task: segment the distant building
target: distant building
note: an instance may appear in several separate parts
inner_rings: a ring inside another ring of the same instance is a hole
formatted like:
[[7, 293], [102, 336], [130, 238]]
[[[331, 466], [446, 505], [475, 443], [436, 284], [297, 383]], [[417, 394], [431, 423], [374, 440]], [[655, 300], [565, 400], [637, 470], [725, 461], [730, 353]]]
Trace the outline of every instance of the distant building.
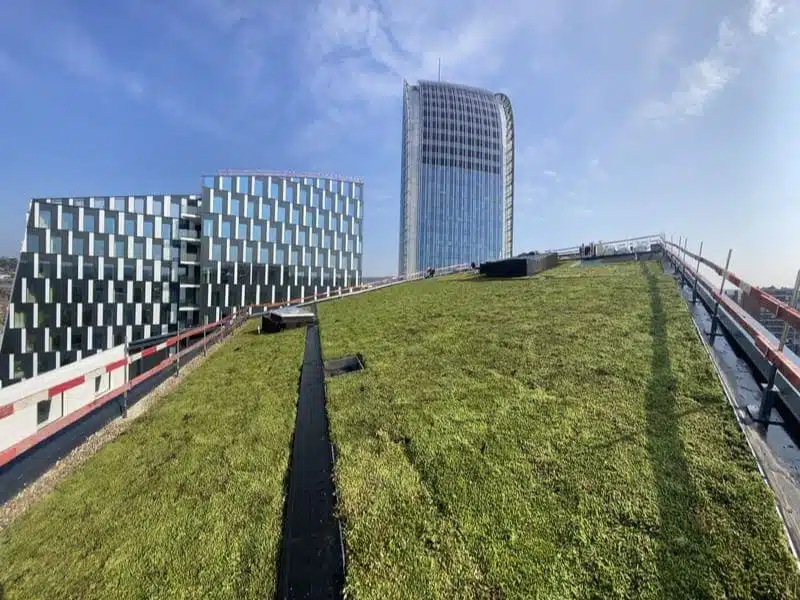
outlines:
[[514, 126], [511, 104], [507, 95], [450, 83], [422, 81], [414, 86], [404, 82], [402, 167], [399, 248], [399, 275], [408, 274], [426, 269], [510, 257], [512, 252], [514, 169]]
[[225, 174], [205, 177], [199, 194], [32, 199], [18, 271], [8, 308], [8, 318], [0, 342], [0, 387], [28, 378], [124, 343], [159, 336], [222, 318], [240, 306], [278, 302], [361, 283], [363, 184], [360, 180], [291, 173], [244, 173], [233, 176]]
[[[784, 321], [778, 318], [770, 311], [761, 307], [756, 298], [750, 295], [739, 293], [737, 299], [741, 306], [775, 337], [780, 339], [784, 328]], [[761, 290], [773, 296], [786, 304], [790, 304], [793, 289], [784, 287], [782, 288], [770, 287], [761, 288]], [[794, 328], [790, 327], [787, 334], [786, 346], [796, 353], [800, 352], [800, 331]], [[796, 308], [800, 308], [800, 300], [796, 304]]]

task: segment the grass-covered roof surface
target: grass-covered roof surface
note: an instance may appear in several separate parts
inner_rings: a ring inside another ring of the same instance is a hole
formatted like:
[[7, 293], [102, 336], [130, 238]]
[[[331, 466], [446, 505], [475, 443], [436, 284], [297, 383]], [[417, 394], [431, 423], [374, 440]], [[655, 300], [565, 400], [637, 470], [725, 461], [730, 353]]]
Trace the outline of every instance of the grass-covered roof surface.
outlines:
[[769, 490], [761, 478], [674, 282], [654, 262], [589, 268], [561, 267], [532, 278], [494, 281], [464, 276], [402, 285], [319, 305], [324, 358], [363, 352], [367, 369], [328, 382], [328, 409], [336, 455], [336, 479], [347, 552], [347, 592], [355, 599], [426, 598], [796, 598], [799, 579]]
[[260, 598], [274, 595], [276, 563], [281, 537], [285, 477], [294, 422], [299, 372], [304, 346], [304, 330], [269, 336], [254, 336], [255, 321], [228, 340], [200, 367], [116, 440], [110, 443], [0, 535], [0, 599], [114, 598]]

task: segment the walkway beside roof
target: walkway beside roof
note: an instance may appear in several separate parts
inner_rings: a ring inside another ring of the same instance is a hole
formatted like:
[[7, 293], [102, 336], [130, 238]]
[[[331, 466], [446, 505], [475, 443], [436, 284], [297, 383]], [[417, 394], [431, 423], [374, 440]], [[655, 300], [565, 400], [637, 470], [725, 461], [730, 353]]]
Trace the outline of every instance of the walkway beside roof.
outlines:
[[[722, 321], [721, 334], [716, 336], [713, 346], [709, 344], [707, 334], [699, 335], [713, 363], [742, 430], [765, 478], [775, 494], [778, 510], [781, 515], [796, 558], [800, 540], [800, 439], [800, 427], [789, 410], [781, 402], [777, 402], [771, 413], [771, 423], [766, 429], [754, 422], [747, 412], [746, 407], [751, 404], [760, 405], [762, 394], [757, 370], [748, 359], [742, 343], [752, 344], [740, 329], [734, 336], [730, 330], [724, 332], [727, 321]], [[678, 286], [699, 332], [710, 331], [713, 301], [706, 291], [698, 287], [698, 303], [692, 304], [692, 288], [677, 279]], [[669, 261], [663, 261], [664, 270], [677, 278], [677, 272]]]
[[344, 581], [344, 565], [343, 548], [339, 526], [334, 514], [335, 496], [333, 477], [333, 461], [325, 403], [324, 370], [317, 324], [307, 327], [304, 360], [301, 373], [284, 521], [283, 540], [278, 573], [278, 599], [330, 599], [341, 598]]

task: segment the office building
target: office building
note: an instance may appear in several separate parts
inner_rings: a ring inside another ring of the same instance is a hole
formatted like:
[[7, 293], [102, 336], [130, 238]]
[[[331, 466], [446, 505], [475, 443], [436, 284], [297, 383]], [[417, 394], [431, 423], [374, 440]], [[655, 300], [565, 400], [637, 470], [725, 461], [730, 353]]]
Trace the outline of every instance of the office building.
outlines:
[[360, 284], [363, 184], [360, 180], [314, 175], [260, 172], [256, 173], [223, 173], [203, 178], [200, 194], [32, 199], [25, 234], [0, 347], [0, 385], [5, 386], [121, 344], [170, 333], [227, 316], [237, 307], [277, 302]]
[[510, 100], [506, 95], [450, 83], [422, 81], [415, 85], [404, 82], [401, 202], [399, 253], [399, 273], [404, 274], [431, 268], [510, 257], [512, 253], [514, 170], [514, 125]]
[[[785, 322], [767, 309], [762, 307], [755, 295], [736, 290], [733, 295], [737, 302], [771, 334], [779, 340], [782, 335]], [[792, 288], [768, 286], [760, 289], [768, 294], [785, 303], [791, 305]], [[787, 333], [786, 347], [796, 353], [800, 353], [800, 331], [789, 326]], [[800, 300], [797, 301], [795, 308], [800, 308]]]

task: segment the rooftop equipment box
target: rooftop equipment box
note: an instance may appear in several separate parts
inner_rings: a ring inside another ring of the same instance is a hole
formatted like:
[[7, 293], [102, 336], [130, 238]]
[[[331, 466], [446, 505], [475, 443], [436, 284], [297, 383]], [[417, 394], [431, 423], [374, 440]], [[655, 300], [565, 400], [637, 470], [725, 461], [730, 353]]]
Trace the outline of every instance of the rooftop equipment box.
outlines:
[[482, 263], [479, 270], [480, 274], [491, 277], [516, 277], [531, 276], [558, 265], [558, 255], [554, 253], [549, 254], [529, 255]]

